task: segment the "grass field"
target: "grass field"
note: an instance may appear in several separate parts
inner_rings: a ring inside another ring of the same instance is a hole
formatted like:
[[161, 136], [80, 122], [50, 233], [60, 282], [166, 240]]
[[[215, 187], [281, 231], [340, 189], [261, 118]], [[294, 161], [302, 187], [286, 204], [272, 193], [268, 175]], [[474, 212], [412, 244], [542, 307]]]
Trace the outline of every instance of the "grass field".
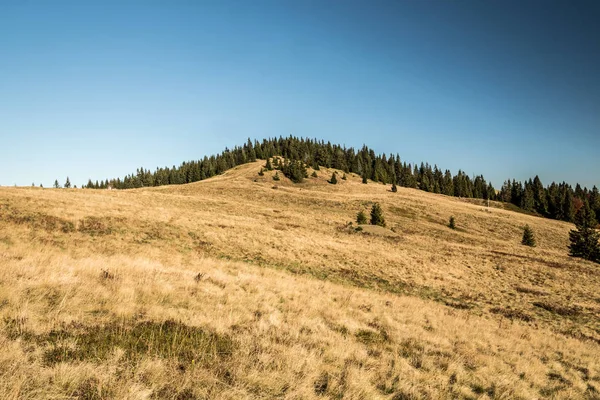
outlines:
[[[401, 187], [395, 194], [382, 184], [363, 184], [357, 175], [328, 185], [332, 171], [324, 168], [301, 184], [272, 180], [273, 171], [257, 176], [263, 161], [238, 167], [220, 176], [194, 184], [123, 191], [0, 187], [0, 399], [233, 399], [278, 398], [388, 399], [455, 398], [529, 399], [540, 398], [600, 399], [600, 265], [567, 257], [568, 232], [572, 225], [503, 209], [501, 204], [484, 205]], [[359, 210], [369, 211], [373, 202], [381, 203], [388, 227], [356, 230], [355, 216]], [[520, 245], [523, 225], [531, 225], [538, 241], [535, 249]], [[446, 227], [450, 216], [456, 217], [457, 230]]]

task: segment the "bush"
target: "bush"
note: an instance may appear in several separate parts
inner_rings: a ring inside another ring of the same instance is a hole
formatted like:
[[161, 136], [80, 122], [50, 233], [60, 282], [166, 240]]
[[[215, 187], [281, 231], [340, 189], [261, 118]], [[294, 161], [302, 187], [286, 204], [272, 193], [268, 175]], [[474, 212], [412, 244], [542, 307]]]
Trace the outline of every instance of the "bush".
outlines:
[[310, 175], [314, 178], [317, 178], [318, 176], [317, 172], [316, 171], [312, 171], [314, 172]]
[[533, 232], [531, 228], [527, 225], [524, 228], [522, 240], [522, 245], [533, 247], [535, 246], [535, 240]]
[[397, 191], [397, 187], [395, 183], [393, 183], [391, 189], [392, 192], [396, 193]]
[[371, 222], [370, 220], [371, 225], [376, 225], [384, 227], [386, 226], [385, 221], [382, 210], [379, 204], [375, 203], [372, 207], [371, 214]]
[[342, 177], [342, 180], [347, 180], [347, 177], [345, 173], [344, 173]]
[[263, 168], [261, 168], [258, 174], [260, 176], [264, 176], [264, 173]]
[[449, 220], [449, 222], [448, 227], [452, 229], [456, 229], [455, 220], [455, 219], [452, 215]]
[[356, 220], [358, 224], [367, 224], [367, 218], [364, 212], [361, 209], [357, 215], [357, 216]]
[[273, 177], [273, 180], [278, 181], [280, 180], [280, 177], [277, 171], [276, 173]]

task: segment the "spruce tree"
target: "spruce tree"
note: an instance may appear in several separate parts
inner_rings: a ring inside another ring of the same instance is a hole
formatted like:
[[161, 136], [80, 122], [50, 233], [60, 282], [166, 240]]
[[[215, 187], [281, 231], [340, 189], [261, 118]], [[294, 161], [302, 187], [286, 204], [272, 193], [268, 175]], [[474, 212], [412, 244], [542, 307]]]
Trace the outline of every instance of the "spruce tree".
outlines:
[[311, 174], [312, 177], [317, 178], [318, 176], [317, 172], [316, 171], [312, 171], [314, 172]]
[[270, 158], [268, 158], [266, 163], [265, 168], [269, 171], [273, 170], [273, 167], [271, 163]]
[[600, 263], [600, 235], [595, 229], [597, 224], [594, 213], [586, 200], [583, 207], [580, 208], [575, 216], [575, 223], [577, 230], [570, 230], [569, 235], [570, 242], [569, 249], [570, 251], [569, 256], [582, 258]]
[[357, 216], [356, 220], [359, 225], [362, 224], [367, 224], [367, 218], [364, 212], [361, 209], [357, 215]]
[[64, 185], [64, 188], [68, 188], [67, 189], [71, 188], [71, 183], [69, 179], [69, 176], [68, 178], [67, 176], [66, 181]]
[[280, 179], [278, 172], [275, 172], [277, 173], [273, 176], [273, 180], [277, 181], [281, 180]]
[[381, 207], [378, 203], [376, 203], [372, 206], [371, 213], [371, 219], [370, 221], [371, 225], [378, 225], [384, 227], [386, 226], [385, 221]]
[[448, 227], [452, 229], [456, 229], [455, 220], [455, 219], [452, 215], [449, 220], [449, 222]]
[[391, 191], [395, 193], [397, 192], [397, 187], [395, 183], [392, 183]]
[[363, 184], [367, 184], [367, 178], [366, 173], [363, 173], [362, 178], [362, 182]]
[[337, 179], [335, 171], [332, 175], [330, 180], [329, 181], [330, 184], [337, 184]]
[[53, 184], [54, 188], [60, 188], [60, 183], [59, 185], [58, 180], [55, 180], [54, 185]]
[[524, 245], [532, 247], [536, 246], [535, 245], [535, 240], [533, 232], [529, 225], [525, 225], [523, 232], [523, 235], [521, 244]]

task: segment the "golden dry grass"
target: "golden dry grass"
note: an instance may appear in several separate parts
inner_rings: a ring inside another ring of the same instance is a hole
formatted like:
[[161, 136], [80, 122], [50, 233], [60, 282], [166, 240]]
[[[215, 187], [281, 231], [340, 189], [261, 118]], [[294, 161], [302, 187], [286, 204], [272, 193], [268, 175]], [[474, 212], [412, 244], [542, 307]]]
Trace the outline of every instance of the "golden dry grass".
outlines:
[[[350, 175], [336, 185], [326, 183], [333, 171], [324, 169], [301, 185], [272, 180], [272, 171], [259, 178], [260, 162], [236, 168], [220, 176], [196, 184], [123, 191], [57, 190], [29, 188], [0, 188], [0, 390], [0, 398], [125, 398], [210, 399], [271, 398], [417, 399], [422, 398], [600, 398], [600, 269], [597, 265], [567, 257], [567, 234], [572, 225], [404, 188], [392, 194], [387, 186], [371, 183], [363, 185], [359, 177]], [[360, 209], [368, 212], [373, 201], [382, 204], [388, 228], [357, 232], [350, 224]], [[523, 225], [532, 226], [539, 245], [535, 248], [520, 246]], [[457, 231], [445, 227], [451, 214], [456, 218]]]

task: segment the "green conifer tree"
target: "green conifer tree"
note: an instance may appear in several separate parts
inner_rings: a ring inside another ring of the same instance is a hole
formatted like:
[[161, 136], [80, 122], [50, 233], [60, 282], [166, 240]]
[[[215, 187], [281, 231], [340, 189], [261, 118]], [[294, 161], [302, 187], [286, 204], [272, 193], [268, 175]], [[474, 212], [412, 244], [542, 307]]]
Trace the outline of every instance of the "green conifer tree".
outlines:
[[367, 177], [366, 173], [363, 173], [362, 178], [362, 182], [363, 184], [367, 184]]
[[347, 180], [347, 177], [345, 172], [342, 177], [342, 180]]
[[264, 173], [263, 168], [261, 168], [258, 174], [260, 176], [264, 176]]
[[312, 177], [317, 178], [318, 176], [317, 172], [316, 171], [312, 171], [314, 172], [311, 174]]
[[454, 216], [451, 216], [449, 220], [449, 222], [448, 227], [452, 229], [456, 229], [455, 220]]
[[277, 171], [276, 173], [273, 177], [273, 180], [278, 181], [280, 180], [280, 177]]
[[266, 163], [265, 168], [269, 171], [273, 170], [273, 167], [271, 163], [270, 158], [267, 158], [267, 162]]
[[594, 213], [586, 200], [583, 206], [578, 211], [575, 216], [575, 223], [577, 230], [570, 230], [569, 235], [570, 243], [569, 248], [570, 252], [570, 256], [583, 258], [591, 261], [600, 262], [600, 242], [599, 244], [600, 235], [595, 229], [597, 225]]
[[367, 218], [364, 212], [362, 210], [358, 212], [357, 216], [356, 221], [359, 225], [362, 224], [367, 224]]
[[372, 206], [371, 213], [371, 219], [370, 221], [371, 225], [378, 225], [384, 227], [386, 226], [385, 221], [381, 207], [378, 203], [376, 203]]
[[330, 184], [337, 184], [337, 177], [335, 171], [332, 175], [330, 180], [329, 181]]
[[521, 244], [527, 246], [534, 247], [536, 243], [535, 242], [533, 231], [529, 226], [530, 225], [526, 225], [523, 230], [523, 234]]
[[71, 188], [71, 183], [69, 179], [69, 176], [68, 178], [67, 176], [66, 181], [64, 185], [64, 188], [68, 188], [67, 189]]
[[55, 180], [54, 185], [53, 184], [54, 188], [60, 188], [60, 183], [59, 185], [58, 180]]
[[391, 191], [395, 193], [397, 192], [397, 187], [395, 183], [392, 183]]

